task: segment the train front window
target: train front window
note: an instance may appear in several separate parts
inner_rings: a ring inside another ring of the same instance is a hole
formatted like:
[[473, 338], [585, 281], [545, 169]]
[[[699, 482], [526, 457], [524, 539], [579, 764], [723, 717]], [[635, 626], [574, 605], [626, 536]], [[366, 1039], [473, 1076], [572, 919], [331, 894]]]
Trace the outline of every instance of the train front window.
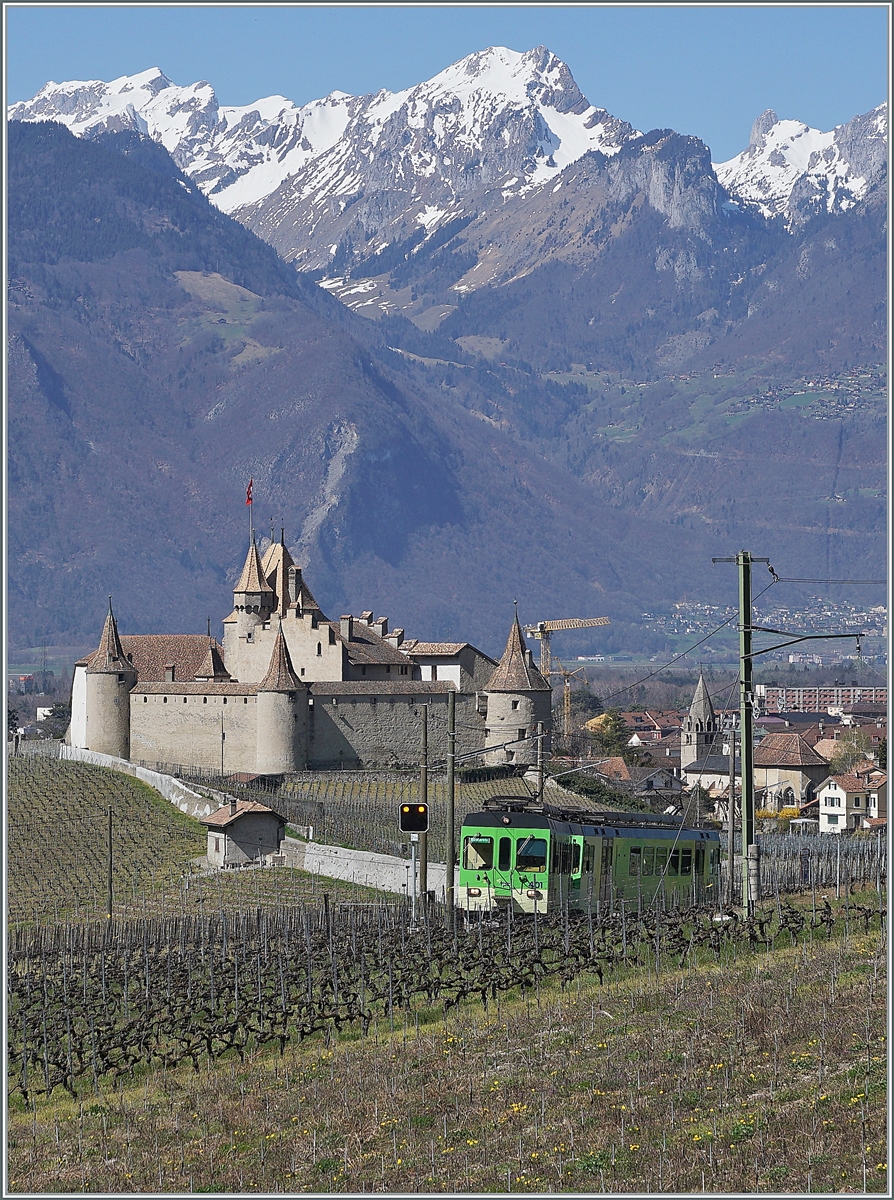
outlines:
[[546, 869], [547, 853], [547, 844], [546, 839], [529, 836], [518, 844], [516, 852], [516, 869], [520, 871], [542, 871]]
[[498, 865], [499, 870], [503, 872], [509, 871], [511, 866], [511, 838], [502, 836], [499, 840]]
[[493, 864], [493, 838], [479, 835], [475, 835], [465, 838], [465, 846], [464, 865], [466, 870], [489, 870]]

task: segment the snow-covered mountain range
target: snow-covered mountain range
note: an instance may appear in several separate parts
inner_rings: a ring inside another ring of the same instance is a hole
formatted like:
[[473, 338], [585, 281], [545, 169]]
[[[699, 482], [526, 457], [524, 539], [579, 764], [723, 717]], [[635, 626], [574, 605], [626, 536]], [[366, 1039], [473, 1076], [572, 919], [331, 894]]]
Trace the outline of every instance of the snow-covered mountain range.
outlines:
[[[60, 121], [77, 135], [90, 138], [112, 131], [135, 130], [162, 144], [216, 207], [240, 220], [301, 269], [319, 271], [336, 281], [360, 267], [363, 275], [376, 278], [424, 247], [427, 255], [468, 225], [462, 241], [471, 259], [451, 282], [462, 293], [530, 271], [538, 229], [549, 244], [547, 258], [578, 253], [555, 227], [570, 202], [580, 210], [580, 239], [602, 221], [606, 188], [623, 195], [634, 185], [672, 225], [690, 228], [727, 199], [717, 182], [741, 205], [793, 228], [819, 212], [840, 213], [883, 191], [886, 167], [887, 111], [885, 104], [826, 133], [766, 111], [755, 123], [748, 148], [728, 162], [711, 165], [702, 143], [663, 131], [646, 136], [585, 98], [564, 63], [543, 46], [521, 53], [498, 46], [470, 55], [415, 88], [356, 97], [338, 91], [302, 106], [276, 95], [242, 107], [221, 106], [207, 81], [178, 87], [157, 68], [111, 81], [48, 83], [34, 98], [11, 106], [11, 119]], [[668, 145], [668, 136], [676, 139], [656, 168], [654, 147]], [[511, 252], [496, 243], [513, 240]]]
[[789, 224], [797, 225], [819, 212], [842, 213], [862, 200], [885, 179], [887, 156], [887, 104], [883, 104], [866, 114], [858, 116], [826, 133], [798, 121], [781, 119], [769, 108], [755, 121], [747, 149], [727, 162], [715, 164], [716, 177], [733, 196], [756, 206], [765, 217], [781, 217]]
[[522, 54], [499, 46], [469, 56], [412, 89], [354, 97], [338, 91], [301, 107], [277, 95], [243, 107], [221, 106], [207, 81], [178, 87], [157, 68], [111, 81], [49, 83], [31, 100], [11, 106], [10, 119], [59, 121], [79, 136], [92, 137], [107, 131], [137, 130], [160, 142], [220, 210], [240, 217], [273, 197], [277, 212], [304, 203], [319, 210], [343, 207], [369, 182], [407, 189], [430, 203], [421, 207], [418, 220], [430, 228], [453, 215], [464, 195], [498, 185], [507, 198], [547, 181], [590, 149], [613, 155], [637, 131], [585, 100], [566, 66], [543, 46]]

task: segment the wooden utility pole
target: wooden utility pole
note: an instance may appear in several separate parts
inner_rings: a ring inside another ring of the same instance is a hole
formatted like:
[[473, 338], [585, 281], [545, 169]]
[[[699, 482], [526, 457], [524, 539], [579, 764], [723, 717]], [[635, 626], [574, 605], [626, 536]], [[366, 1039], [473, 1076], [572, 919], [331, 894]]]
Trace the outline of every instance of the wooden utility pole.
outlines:
[[112, 919], [113, 903], [113, 859], [112, 836], [112, 807], [109, 805], [108, 812], [108, 877], [107, 881], [108, 889], [108, 919]]
[[537, 758], [536, 762], [537, 784], [537, 797], [538, 801], [542, 801], [544, 788], [544, 764], [543, 743], [544, 729], [542, 721], [537, 723], [536, 744]]
[[729, 788], [727, 858], [727, 902], [731, 907], [734, 902], [735, 827], [735, 784], [736, 778], [735, 765], [736, 743], [736, 731], [733, 727], [730, 732], [729, 761]]
[[[421, 707], [421, 756], [419, 790], [419, 802], [428, 806], [428, 707], [424, 703]], [[426, 913], [427, 873], [428, 860], [427, 841], [427, 831], [419, 834], [419, 891], [422, 898], [423, 912]]]
[[447, 695], [447, 750], [446, 767], [447, 777], [446, 781], [447, 799], [447, 841], [445, 893], [451, 930], [455, 929], [455, 772], [456, 746], [455, 717], [455, 691], [451, 690]]

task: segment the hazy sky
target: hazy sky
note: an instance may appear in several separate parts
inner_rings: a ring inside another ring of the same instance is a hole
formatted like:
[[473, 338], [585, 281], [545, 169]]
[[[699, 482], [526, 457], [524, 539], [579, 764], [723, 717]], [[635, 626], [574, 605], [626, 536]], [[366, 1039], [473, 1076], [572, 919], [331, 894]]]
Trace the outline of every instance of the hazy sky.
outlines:
[[495, 44], [522, 51], [543, 43], [564, 60], [587, 98], [643, 130], [664, 126], [705, 139], [718, 162], [745, 148], [753, 120], [766, 108], [826, 130], [878, 105], [888, 94], [888, 4], [796, 4], [720, 5], [539, 5], [405, 4], [259, 5], [6, 5], [6, 98], [11, 102], [29, 98], [49, 80], [108, 79], [158, 66], [178, 85], [207, 79], [223, 104], [245, 104], [274, 93], [303, 104], [337, 89], [354, 94], [406, 88], [430, 77], [463, 56]]

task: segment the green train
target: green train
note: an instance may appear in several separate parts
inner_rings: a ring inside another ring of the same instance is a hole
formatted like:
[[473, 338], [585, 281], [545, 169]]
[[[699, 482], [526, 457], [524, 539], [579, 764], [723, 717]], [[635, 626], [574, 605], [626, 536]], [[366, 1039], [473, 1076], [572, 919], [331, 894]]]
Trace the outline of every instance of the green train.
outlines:
[[679, 818], [631, 813], [592, 812], [530, 801], [517, 797], [495, 797], [485, 803], [485, 811], [469, 814], [462, 824], [457, 905], [468, 912], [497, 912], [510, 907], [516, 913], [547, 913], [560, 910], [585, 911], [623, 901], [638, 910], [657, 899], [662, 905], [706, 904], [719, 897], [721, 850], [718, 832], [685, 826]]

